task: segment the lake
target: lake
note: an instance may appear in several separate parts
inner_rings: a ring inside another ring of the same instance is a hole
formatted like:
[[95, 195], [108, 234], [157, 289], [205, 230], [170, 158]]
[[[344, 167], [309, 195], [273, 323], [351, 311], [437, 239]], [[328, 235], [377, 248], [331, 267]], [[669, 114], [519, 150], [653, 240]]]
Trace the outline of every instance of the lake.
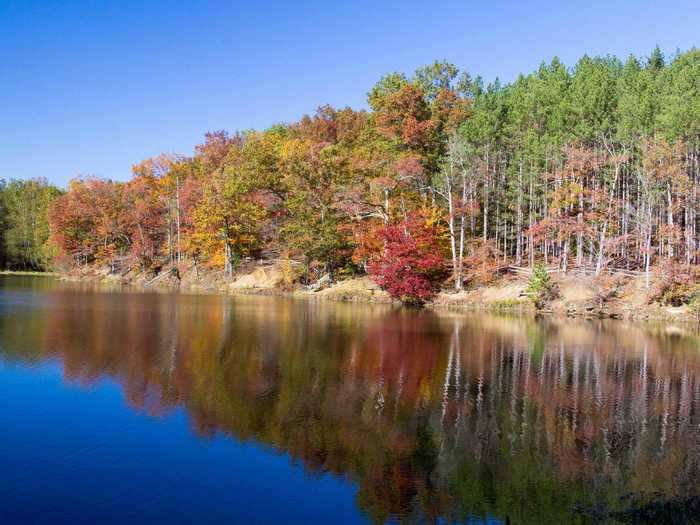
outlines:
[[699, 509], [700, 465], [700, 339], [692, 330], [621, 322], [543, 319], [410, 310], [383, 305], [357, 305], [262, 297], [232, 297], [120, 291], [63, 283], [48, 277], [0, 277], [0, 523], [166, 523], [510, 523], [689, 522]]

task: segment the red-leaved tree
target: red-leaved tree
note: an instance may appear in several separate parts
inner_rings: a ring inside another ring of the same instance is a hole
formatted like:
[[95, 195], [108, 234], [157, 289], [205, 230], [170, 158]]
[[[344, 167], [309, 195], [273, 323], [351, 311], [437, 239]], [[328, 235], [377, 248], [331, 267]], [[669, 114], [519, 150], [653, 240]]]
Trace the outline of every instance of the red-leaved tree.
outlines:
[[424, 212], [410, 214], [405, 221], [385, 226], [380, 233], [385, 245], [383, 253], [379, 259], [369, 264], [368, 268], [371, 278], [392, 296], [408, 304], [422, 304], [434, 296], [447, 274], [445, 262], [444, 231], [438, 222]]

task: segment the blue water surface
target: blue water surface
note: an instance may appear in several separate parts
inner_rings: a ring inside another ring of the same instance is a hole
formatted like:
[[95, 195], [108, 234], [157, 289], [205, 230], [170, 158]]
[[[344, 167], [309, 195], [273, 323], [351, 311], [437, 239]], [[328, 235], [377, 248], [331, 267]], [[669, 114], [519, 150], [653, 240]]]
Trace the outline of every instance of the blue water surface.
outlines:
[[253, 443], [244, 443], [220, 434], [206, 439], [192, 432], [186, 413], [181, 408], [164, 416], [152, 417], [134, 411], [126, 404], [119, 386], [107, 377], [87, 388], [64, 381], [61, 362], [44, 363], [29, 367], [0, 361], [0, 463], [3, 467], [0, 479], [1, 523], [33, 524], [244, 523], [365, 523], [354, 503], [355, 489], [352, 484], [329, 474], [311, 474], [282, 454]]

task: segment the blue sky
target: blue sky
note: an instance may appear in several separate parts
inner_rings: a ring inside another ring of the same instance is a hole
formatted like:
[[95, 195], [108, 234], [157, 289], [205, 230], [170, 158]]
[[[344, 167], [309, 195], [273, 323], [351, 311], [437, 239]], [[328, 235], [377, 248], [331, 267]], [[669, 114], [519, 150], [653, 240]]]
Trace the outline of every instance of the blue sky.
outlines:
[[498, 76], [507, 81], [557, 55], [569, 66], [582, 54], [647, 55], [657, 43], [666, 54], [700, 45], [696, 26], [700, 18], [700, 3], [696, 0], [636, 1], [427, 1], [357, 0], [352, 2], [310, 1], [158, 1], [0, 0], [0, 178], [44, 177], [62, 186], [77, 175], [94, 175], [121, 180], [129, 177], [131, 164], [164, 151], [189, 154], [207, 130], [263, 128], [277, 122], [294, 120], [325, 103], [363, 107], [367, 91], [380, 76], [393, 70], [412, 72], [417, 66], [443, 58], [489, 81]]

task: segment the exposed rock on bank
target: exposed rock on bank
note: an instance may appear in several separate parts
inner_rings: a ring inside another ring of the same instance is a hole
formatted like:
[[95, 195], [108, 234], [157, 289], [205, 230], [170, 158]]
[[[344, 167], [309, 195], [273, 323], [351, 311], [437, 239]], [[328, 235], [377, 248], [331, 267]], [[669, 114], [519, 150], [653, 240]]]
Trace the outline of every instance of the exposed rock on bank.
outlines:
[[250, 273], [238, 276], [229, 286], [230, 292], [243, 291], [268, 290], [279, 290], [283, 289], [284, 281], [284, 275], [279, 265], [273, 265], [269, 266], [261, 267], [255, 269]]
[[340, 281], [314, 293], [314, 295], [324, 299], [348, 302], [363, 302], [386, 303], [391, 303], [392, 299], [387, 292], [383, 290], [373, 281], [368, 277], [361, 277]]

